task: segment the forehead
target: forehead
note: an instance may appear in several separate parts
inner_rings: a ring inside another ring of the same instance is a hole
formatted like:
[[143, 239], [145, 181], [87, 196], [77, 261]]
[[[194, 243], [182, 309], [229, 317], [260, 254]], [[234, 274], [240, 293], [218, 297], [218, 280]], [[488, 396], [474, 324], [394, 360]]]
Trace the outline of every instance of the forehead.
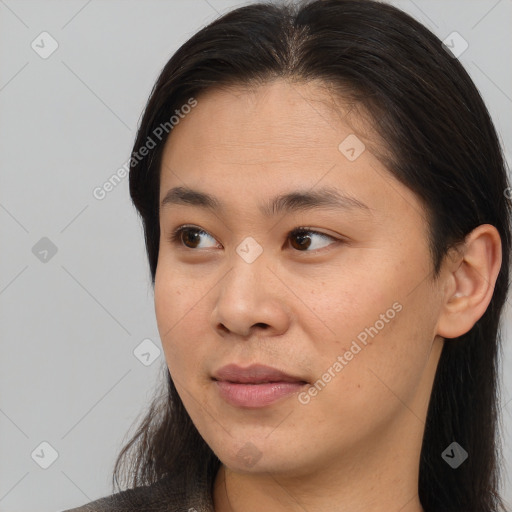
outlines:
[[348, 135], [356, 132], [361, 139], [365, 139], [366, 144], [383, 146], [377, 134], [373, 132], [371, 120], [362, 106], [334, 93], [332, 88], [318, 81], [304, 83], [277, 80], [257, 87], [233, 86], [206, 90], [197, 99], [198, 105], [174, 127], [167, 144], [172, 146], [177, 132], [183, 132], [179, 142], [180, 146], [185, 143], [188, 147], [215, 148], [226, 153], [234, 153], [238, 150], [250, 150], [253, 156], [275, 154], [290, 151], [292, 155], [310, 151], [315, 152], [323, 148], [337, 149], [338, 144]]
[[290, 83], [280, 79], [257, 87], [225, 87], [206, 91], [198, 97], [196, 107], [173, 127], [164, 148], [162, 178], [166, 175], [165, 168], [186, 169], [192, 166], [208, 171], [209, 176], [217, 168], [221, 168], [223, 176], [228, 176], [232, 173], [250, 178], [251, 170], [256, 169], [260, 172], [268, 171], [275, 177], [283, 173], [297, 176], [300, 169], [309, 166], [313, 172], [315, 168], [323, 168], [328, 161], [331, 167], [343, 158], [338, 146], [357, 130], [357, 135], [367, 148], [373, 145], [369, 123], [354, 115], [354, 106], [340, 98], [334, 104], [335, 98], [327, 87], [316, 83]]
[[[395, 179], [374, 154], [374, 148], [382, 147], [382, 143], [373, 131], [370, 119], [350, 102], [332, 94], [330, 89], [315, 83], [303, 84], [278, 81], [254, 88], [236, 87], [210, 90], [197, 97], [197, 106], [176, 124], [167, 140], [162, 159], [160, 197], [161, 202], [170, 188], [180, 186], [207, 191], [218, 197], [241, 204], [253, 197], [262, 199], [292, 190], [328, 187], [334, 188], [367, 204], [373, 210], [385, 212], [388, 208], [419, 208], [414, 194]], [[348, 158], [345, 152], [347, 139], [360, 154], [356, 159]]]

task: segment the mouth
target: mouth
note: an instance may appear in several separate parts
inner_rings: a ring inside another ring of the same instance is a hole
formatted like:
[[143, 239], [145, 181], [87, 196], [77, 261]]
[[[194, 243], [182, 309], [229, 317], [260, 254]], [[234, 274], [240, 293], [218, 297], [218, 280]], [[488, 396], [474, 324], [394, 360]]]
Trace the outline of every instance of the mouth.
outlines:
[[244, 368], [234, 365], [227, 365], [218, 370], [212, 378], [220, 395], [225, 401], [234, 406], [248, 408], [255, 408], [264, 407], [299, 391], [309, 383], [302, 378], [294, 376], [274, 368], [262, 365], [254, 365]]
[[259, 364], [254, 364], [247, 367], [242, 367], [235, 364], [230, 364], [221, 368], [213, 374], [213, 379], [219, 381], [226, 381], [234, 383], [255, 384], [278, 382], [307, 382], [301, 377], [293, 375], [272, 367]]

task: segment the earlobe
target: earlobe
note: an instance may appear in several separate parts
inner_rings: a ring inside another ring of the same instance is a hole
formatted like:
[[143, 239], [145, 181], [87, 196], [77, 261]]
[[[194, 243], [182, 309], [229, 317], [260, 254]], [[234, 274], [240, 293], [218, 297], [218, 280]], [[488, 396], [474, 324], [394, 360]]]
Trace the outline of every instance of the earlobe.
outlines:
[[502, 255], [501, 239], [496, 228], [489, 224], [483, 224], [474, 229], [466, 238], [459, 257], [447, 264], [449, 286], [447, 286], [437, 326], [437, 334], [445, 338], [454, 338], [467, 333], [482, 316], [485, 312], [491, 300], [498, 275], [501, 267]]

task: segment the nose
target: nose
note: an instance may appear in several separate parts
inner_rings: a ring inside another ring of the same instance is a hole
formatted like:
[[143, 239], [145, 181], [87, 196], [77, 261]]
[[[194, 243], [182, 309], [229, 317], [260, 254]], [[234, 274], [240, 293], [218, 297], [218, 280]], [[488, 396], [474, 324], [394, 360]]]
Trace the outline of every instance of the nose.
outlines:
[[273, 270], [268, 266], [268, 262], [262, 255], [251, 263], [247, 263], [235, 253], [231, 269], [219, 283], [218, 294], [212, 316], [213, 327], [224, 337], [230, 333], [239, 337], [249, 337], [259, 331], [265, 332], [268, 336], [280, 335], [288, 329], [290, 322], [290, 314], [286, 304], [286, 288]]

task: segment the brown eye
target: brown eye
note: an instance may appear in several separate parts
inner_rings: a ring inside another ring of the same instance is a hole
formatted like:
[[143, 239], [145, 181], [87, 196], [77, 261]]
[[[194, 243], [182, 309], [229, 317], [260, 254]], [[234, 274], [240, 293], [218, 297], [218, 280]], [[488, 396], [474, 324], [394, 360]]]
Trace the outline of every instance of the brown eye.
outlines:
[[[316, 231], [303, 228], [299, 228], [291, 232], [289, 237], [290, 245], [296, 249], [302, 252], [312, 252], [307, 250], [313, 245], [313, 250], [323, 248], [315, 246], [314, 239], [315, 237], [330, 241], [337, 241], [334, 237]], [[296, 239], [297, 243], [291, 242]]]
[[[201, 237], [209, 237], [215, 241], [213, 237], [203, 230], [194, 227], [188, 226], [182, 226], [177, 229], [171, 234], [170, 239], [171, 243], [182, 245], [190, 249], [197, 249], [201, 242]], [[216, 242], [213, 247], [217, 246]]]
[[192, 248], [196, 248], [200, 241], [200, 235], [197, 230], [185, 229], [180, 231], [180, 238], [183, 243], [188, 247]]
[[298, 244], [295, 244], [291, 242], [291, 245], [295, 248], [300, 250], [303, 249], [307, 249], [311, 244], [311, 237], [303, 232], [297, 232], [292, 234], [292, 235], [289, 240], [296, 240]]

